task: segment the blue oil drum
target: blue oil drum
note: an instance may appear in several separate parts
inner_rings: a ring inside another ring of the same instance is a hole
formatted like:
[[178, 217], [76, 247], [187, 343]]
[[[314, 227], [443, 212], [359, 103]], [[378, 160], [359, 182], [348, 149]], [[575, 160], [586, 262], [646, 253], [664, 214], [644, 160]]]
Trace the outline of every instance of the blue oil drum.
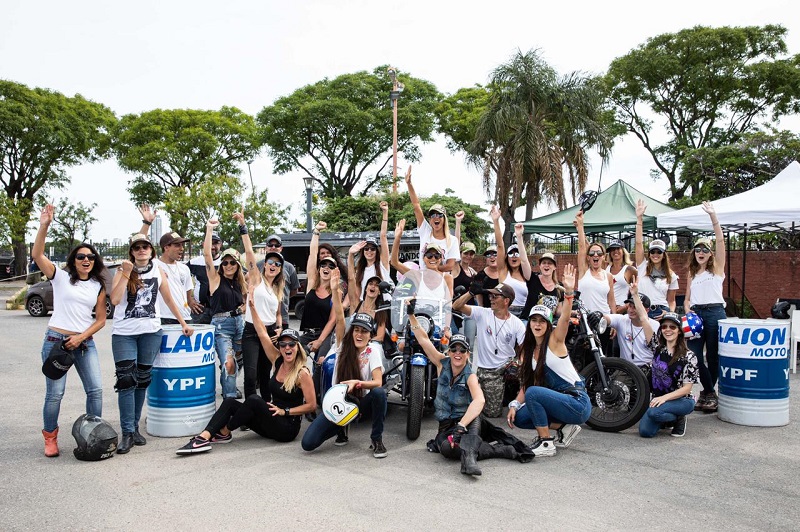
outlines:
[[789, 320], [762, 320], [730, 318], [719, 321], [719, 387], [718, 418], [724, 421], [747, 426], [782, 426], [789, 423], [789, 361], [790, 351]]
[[200, 434], [215, 411], [215, 372], [216, 356], [214, 336], [214, 327], [209, 325], [193, 325], [194, 333], [188, 337], [183, 335], [180, 325], [164, 325], [160, 352], [156, 357], [152, 370], [152, 381], [147, 392], [147, 431], [150, 435], [162, 437], [181, 437]]

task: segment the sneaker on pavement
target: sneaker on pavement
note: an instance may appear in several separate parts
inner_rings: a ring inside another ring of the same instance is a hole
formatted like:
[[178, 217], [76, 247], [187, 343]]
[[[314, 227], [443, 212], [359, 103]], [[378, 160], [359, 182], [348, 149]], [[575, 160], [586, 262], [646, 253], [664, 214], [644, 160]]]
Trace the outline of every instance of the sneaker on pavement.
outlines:
[[678, 438], [685, 436], [686, 432], [687, 416], [678, 417], [672, 430], [671, 435]]
[[566, 424], [557, 430], [557, 434], [554, 440], [555, 446], [565, 448], [569, 446], [582, 429], [579, 425], [573, 424]]
[[718, 398], [715, 392], [712, 391], [707, 394], [705, 403], [702, 407], [702, 412], [716, 412], [718, 409]]
[[370, 447], [373, 451], [373, 456], [376, 458], [384, 458], [388, 456], [388, 453], [382, 441], [383, 440], [373, 440]]
[[213, 436], [212, 437], [210, 441], [212, 443], [228, 443], [232, 441], [232, 433], [229, 432], [227, 435], [222, 435], [221, 433], [217, 433]]
[[347, 431], [342, 430], [344, 431], [339, 432], [334, 443], [335, 446], [344, 446], [348, 444], [349, 442], [349, 438], [346, 432]]
[[246, 432], [251, 431], [250, 427], [246, 425], [242, 425], [239, 427], [240, 431]]
[[176, 451], [176, 454], [183, 455], [199, 453], [209, 451], [212, 449], [211, 442], [199, 436], [194, 436], [187, 444]]
[[537, 437], [533, 442], [530, 448], [533, 453], [536, 457], [555, 456], [557, 452], [554, 442], [554, 438], [545, 438]]

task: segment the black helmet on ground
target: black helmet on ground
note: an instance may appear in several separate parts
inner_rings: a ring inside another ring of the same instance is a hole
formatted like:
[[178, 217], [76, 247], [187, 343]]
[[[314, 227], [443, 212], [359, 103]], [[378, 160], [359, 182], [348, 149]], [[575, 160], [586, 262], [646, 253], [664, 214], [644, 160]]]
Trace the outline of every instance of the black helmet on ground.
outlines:
[[106, 459], [113, 456], [118, 444], [118, 435], [112, 426], [102, 419], [92, 415], [84, 414], [77, 418], [72, 427], [72, 434], [76, 441], [77, 446], [74, 450], [74, 454], [77, 459], [85, 461], [97, 461]]

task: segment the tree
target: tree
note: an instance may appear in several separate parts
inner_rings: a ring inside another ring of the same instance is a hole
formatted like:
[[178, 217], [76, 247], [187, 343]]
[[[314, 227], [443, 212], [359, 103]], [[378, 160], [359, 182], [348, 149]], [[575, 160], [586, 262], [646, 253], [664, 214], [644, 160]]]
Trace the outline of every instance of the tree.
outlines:
[[[134, 203], [166, 204], [168, 197], [174, 194], [187, 194], [190, 189], [212, 175], [239, 175], [241, 163], [253, 158], [261, 148], [258, 128], [253, 117], [234, 107], [222, 107], [219, 111], [183, 109], [175, 110], [155, 110], [123, 116], [115, 129], [113, 148], [122, 169], [135, 175], [128, 190]], [[173, 229], [182, 234], [186, 233], [185, 216], [168, 211], [171, 216]]]
[[70, 203], [67, 198], [62, 197], [55, 206], [55, 217], [50, 229], [50, 237], [57, 248], [68, 253], [74, 246], [87, 241], [92, 224], [98, 220], [91, 213], [98, 204], [94, 203], [88, 207], [80, 202], [76, 204]]
[[59, 189], [70, 181], [65, 169], [79, 164], [96, 161], [106, 157], [110, 140], [108, 132], [117, 120], [110, 108], [86, 99], [80, 95], [70, 97], [48, 89], [32, 88], [10, 81], [0, 80], [0, 156], [2, 160], [0, 167], [0, 179], [5, 195], [3, 214], [15, 255], [16, 271], [24, 271], [27, 265], [25, 240], [27, 223], [31, 218], [35, 198], [41, 189]]
[[[362, 196], [390, 177], [387, 171], [390, 165], [393, 134], [392, 129], [392, 111], [389, 96], [392, 84], [386, 73], [386, 67], [378, 67], [371, 73], [364, 71], [343, 75], [300, 88], [290, 95], [280, 98], [272, 105], [264, 108], [256, 118], [263, 127], [263, 137], [276, 171], [281, 174], [297, 170], [314, 179], [324, 197], [329, 198], [351, 195], [360, 187]], [[434, 125], [433, 110], [440, 95], [432, 83], [403, 74], [404, 89], [398, 107], [398, 150], [408, 162], [420, 159], [419, 142], [431, 142]]]
[[[440, 109], [440, 130], [450, 138], [451, 148], [465, 149], [470, 162], [483, 170], [484, 184], [487, 193], [499, 207], [506, 226], [505, 240], [513, 234], [514, 212], [521, 204], [526, 204], [526, 217], [530, 218], [535, 207], [543, 201], [550, 201], [562, 209], [566, 207], [565, 177], [569, 178], [570, 191], [572, 198], [585, 188], [589, 172], [588, 150], [596, 148], [605, 160], [609, 153], [616, 133], [611, 114], [606, 108], [603, 94], [598, 81], [574, 72], [560, 78], [557, 72], [544, 62], [536, 51], [519, 52], [508, 62], [497, 67], [493, 73], [486, 98], [479, 87], [460, 91]], [[453, 109], [464, 109], [459, 115]]]
[[772, 129], [768, 131], [759, 131], [744, 133], [738, 142], [718, 147], [702, 147], [687, 152], [682, 171], [682, 181], [697, 190], [694, 194], [672, 202], [676, 208], [681, 208], [747, 191], [770, 180], [793, 161], [800, 160], [800, 137], [788, 131], [779, 131]]
[[180, 234], [190, 239], [194, 246], [201, 246], [206, 228], [206, 223], [212, 215], [218, 215], [221, 222], [219, 232], [222, 239], [228, 246], [237, 247], [240, 240], [237, 223], [233, 221], [232, 214], [241, 210], [243, 204], [252, 241], [256, 243], [263, 241], [285, 220], [288, 209], [282, 207], [278, 204], [269, 202], [267, 190], [253, 194], [248, 192], [240, 179], [234, 176], [219, 175], [209, 176], [189, 190], [179, 187], [173, 188], [163, 204], [165, 209], [170, 215], [170, 226], [176, 231], [174, 217], [181, 217], [180, 225], [185, 228]]
[[[605, 79], [619, 122], [638, 138], [651, 156], [657, 168], [651, 172], [654, 177], [665, 176], [669, 183], [671, 200], [680, 199], [689, 192], [697, 194], [703, 184], [680, 179], [682, 167], [689, 151], [707, 147], [719, 147], [738, 142], [744, 133], [758, 129], [761, 119], [777, 120], [780, 116], [800, 112], [800, 55], [782, 58], [787, 52], [784, 40], [787, 31], [782, 26], [769, 25], [761, 27], [712, 28], [699, 26], [672, 34], [664, 34], [650, 39], [644, 44], [612, 62]], [[663, 120], [663, 131], [655, 131], [655, 119]], [[668, 139], [659, 145], [659, 139], [665, 133]]]
[[[314, 219], [326, 221], [329, 231], [351, 232], [356, 228], [360, 231], [380, 232], [381, 217], [380, 202], [385, 200], [389, 205], [389, 213], [388, 230], [392, 232], [396, 224], [402, 217], [413, 222], [415, 215], [407, 192], [400, 194], [390, 194], [352, 197], [348, 196], [326, 200], [324, 207], [313, 212]], [[450, 228], [453, 232], [455, 221], [452, 215], [461, 210], [466, 214], [462, 224], [462, 240], [470, 240], [479, 245], [486, 242], [486, 236], [491, 230], [491, 225], [477, 214], [487, 211], [478, 205], [466, 203], [456, 196], [454, 190], [446, 189], [444, 195], [436, 194], [428, 198], [421, 198], [421, 204], [424, 211], [435, 203], [440, 203], [447, 209]], [[413, 228], [413, 223], [406, 228]]]

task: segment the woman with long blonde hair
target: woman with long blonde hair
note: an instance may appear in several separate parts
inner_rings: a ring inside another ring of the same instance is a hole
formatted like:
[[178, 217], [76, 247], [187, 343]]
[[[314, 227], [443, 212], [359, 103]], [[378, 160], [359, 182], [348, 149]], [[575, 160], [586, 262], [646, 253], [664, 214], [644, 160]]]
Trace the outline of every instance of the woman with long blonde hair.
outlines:
[[654, 240], [649, 243], [647, 257], [644, 256], [643, 231], [643, 215], [646, 209], [646, 205], [642, 199], [637, 201], [636, 212], [636, 234], [635, 255], [638, 272], [638, 281], [639, 291], [650, 298], [651, 306], [649, 313], [649, 318], [658, 319], [665, 312], [674, 312], [676, 305], [675, 297], [678, 289], [678, 276], [671, 268], [665, 242], [659, 239]]

